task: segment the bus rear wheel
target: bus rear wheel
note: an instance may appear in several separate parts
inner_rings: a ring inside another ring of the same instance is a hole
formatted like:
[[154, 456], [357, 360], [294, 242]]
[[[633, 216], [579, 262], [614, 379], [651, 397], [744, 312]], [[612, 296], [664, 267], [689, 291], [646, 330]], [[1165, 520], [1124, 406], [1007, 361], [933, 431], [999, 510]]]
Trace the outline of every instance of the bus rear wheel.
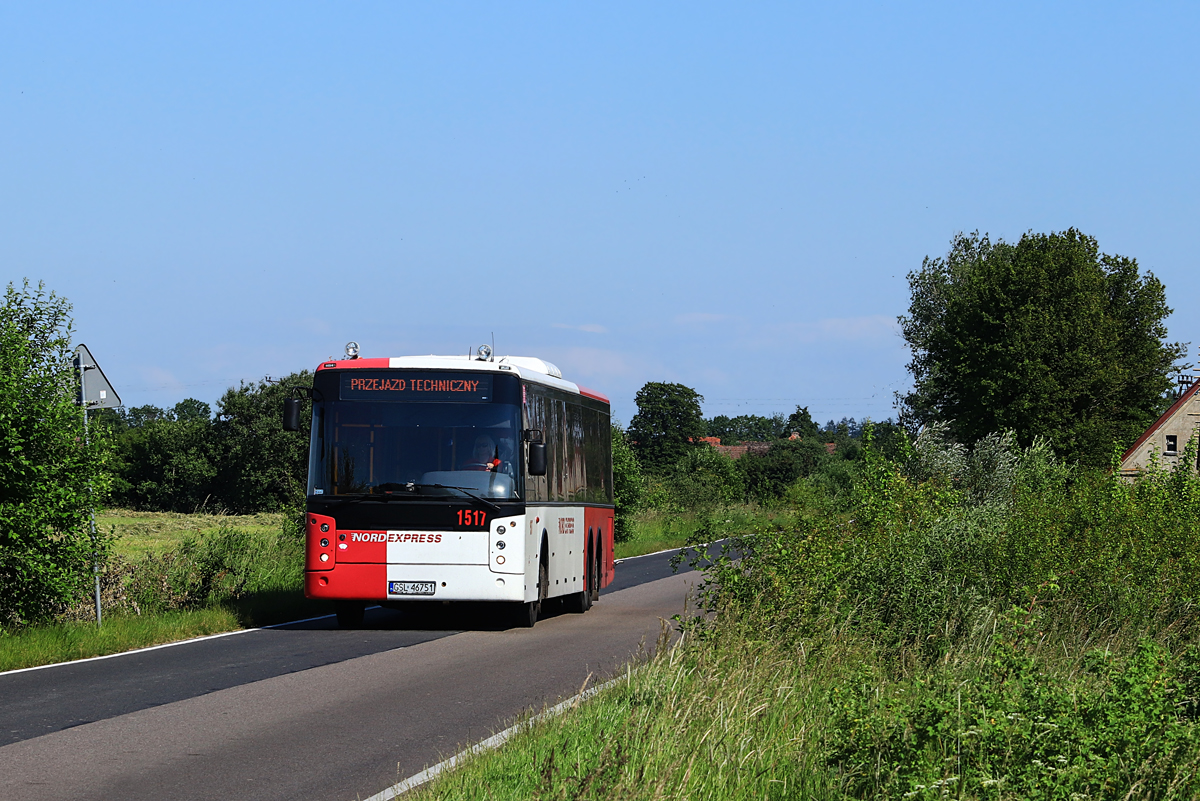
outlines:
[[345, 629], [352, 629], [359, 628], [363, 622], [366, 603], [361, 601], [335, 601], [335, 611], [339, 627]]

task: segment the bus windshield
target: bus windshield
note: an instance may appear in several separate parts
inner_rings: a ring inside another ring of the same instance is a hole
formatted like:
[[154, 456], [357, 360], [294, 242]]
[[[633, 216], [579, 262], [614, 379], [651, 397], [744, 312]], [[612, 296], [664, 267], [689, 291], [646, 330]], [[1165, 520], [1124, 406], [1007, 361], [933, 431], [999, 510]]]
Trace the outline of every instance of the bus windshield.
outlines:
[[314, 404], [309, 472], [308, 495], [384, 495], [408, 490], [438, 493], [436, 486], [461, 488], [484, 498], [523, 498], [523, 473], [518, 460], [521, 418], [519, 405], [504, 403], [413, 403], [359, 400], [338, 400]]

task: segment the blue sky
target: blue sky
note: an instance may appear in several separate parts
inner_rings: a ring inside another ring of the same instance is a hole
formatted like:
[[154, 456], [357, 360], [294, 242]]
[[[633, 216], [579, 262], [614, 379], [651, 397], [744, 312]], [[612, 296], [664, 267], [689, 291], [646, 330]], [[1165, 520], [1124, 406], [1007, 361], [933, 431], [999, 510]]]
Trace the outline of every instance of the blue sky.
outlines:
[[1098, 238], [1103, 251], [1135, 257], [1168, 287], [1170, 338], [1200, 344], [1194, 240], [1197, 225], [1200, 5], [1178, 3], [652, 4], [288, 3], [5, 4], [0, 11], [0, 280], [39, 279], [74, 303], [78, 341], [87, 343], [128, 405], [168, 405], [189, 396], [212, 402], [231, 384], [315, 366], [354, 338], [369, 356], [462, 352], [495, 336], [498, 352], [547, 357], [570, 378], [611, 395], [616, 415], [628, 422], [637, 388], [650, 379], [683, 382], [705, 395], [705, 414], [770, 413], [808, 404], [817, 419], [891, 416], [893, 391], [907, 386], [906, 353], [894, 322], [907, 306], [906, 273], [947, 249], [955, 232], [979, 230], [1004, 238], [1074, 226]]

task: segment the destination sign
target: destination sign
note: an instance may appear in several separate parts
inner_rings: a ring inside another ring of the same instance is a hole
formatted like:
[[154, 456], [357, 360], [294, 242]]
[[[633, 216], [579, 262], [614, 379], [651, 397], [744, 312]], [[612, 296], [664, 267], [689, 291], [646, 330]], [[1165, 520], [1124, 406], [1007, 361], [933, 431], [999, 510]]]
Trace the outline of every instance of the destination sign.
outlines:
[[405, 372], [354, 370], [341, 374], [340, 400], [374, 400], [408, 402], [448, 401], [453, 402], [490, 402], [492, 398], [492, 375], [476, 373], [427, 372]]

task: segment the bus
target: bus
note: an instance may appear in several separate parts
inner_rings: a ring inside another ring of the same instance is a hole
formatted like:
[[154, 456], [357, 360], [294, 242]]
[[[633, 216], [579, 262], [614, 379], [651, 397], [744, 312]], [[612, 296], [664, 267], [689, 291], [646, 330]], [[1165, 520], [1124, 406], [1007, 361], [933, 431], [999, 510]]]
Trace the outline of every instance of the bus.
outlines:
[[[304, 592], [308, 598], [333, 600], [340, 627], [360, 626], [367, 603], [396, 608], [423, 602], [496, 602], [507, 606], [517, 626], [532, 627], [551, 598], [575, 613], [586, 612], [613, 578], [614, 510], [609, 399], [564, 379], [557, 366], [535, 357], [495, 357], [485, 344], [473, 355], [358, 358], [358, 345], [350, 343], [345, 358], [319, 364], [311, 387], [298, 393], [312, 400], [305, 528]], [[284, 402], [283, 428], [299, 432], [301, 396]]]

